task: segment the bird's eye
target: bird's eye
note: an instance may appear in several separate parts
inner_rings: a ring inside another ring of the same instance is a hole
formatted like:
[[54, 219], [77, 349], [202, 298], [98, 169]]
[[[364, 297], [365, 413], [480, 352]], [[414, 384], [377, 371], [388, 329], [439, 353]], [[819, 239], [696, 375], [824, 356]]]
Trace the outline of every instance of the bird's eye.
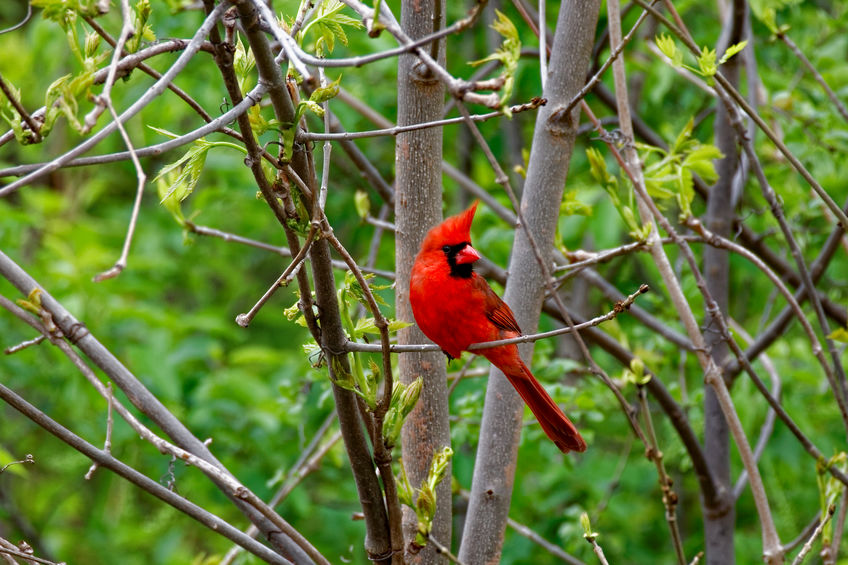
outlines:
[[446, 245], [442, 247], [443, 252], [448, 253], [451, 251], [451, 247], [448, 245]]

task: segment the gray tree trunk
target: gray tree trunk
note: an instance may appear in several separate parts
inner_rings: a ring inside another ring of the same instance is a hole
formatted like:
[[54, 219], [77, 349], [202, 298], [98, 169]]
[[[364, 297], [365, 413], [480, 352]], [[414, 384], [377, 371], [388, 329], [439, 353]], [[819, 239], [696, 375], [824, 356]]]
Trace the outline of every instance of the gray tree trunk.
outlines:
[[[396, 313], [399, 320], [414, 321], [409, 301], [409, 281], [411, 268], [420, 243], [428, 230], [442, 219], [441, 179], [442, 145], [443, 128], [429, 128], [398, 135], [396, 146], [396, 191], [395, 195], [396, 235]], [[400, 354], [398, 361], [401, 382], [409, 383], [421, 375], [424, 385], [417, 406], [407, 419], [402, 432], [403, 463], [412, 485], [416, 488], [426, 476], [434, 453], [451, 444], [446, 379], [446, 357], [440, 352]], [[398, 126], [441, 119], [445, 88], [413, 55], [400, 56], [398, 71]], [[444, 24], [444, 0], [423, 0], [402, 3], [401, 24], [407, 35], [414, 39], [431, 33]], [[450, 482], [451, 470], [447, 471], [446, 478], [437, 489], [437, 511], [431, 534], [442, 545], [451, 546], [452, 511]], [[407, 555], [408, 562], [424, 564], [448, 562], [429, 545], [417, 555]], [[398, 332], [399, 344], [427, 343], [426, 339], [416, 325]], [[415, 536], [417, 521], [414, 512], [404, 507], [404, 530], [407, 544]], [[439, 41], [436, 59], [444, 64], [444, 41]]]
[[[732, 496], [729, 429], [712, 387], [706, 387], [704, 398], [704, 452], [722, 497], [727, 501], [726, 512], [716, 514], [704, 508], [704, 524], [706, 564], [711, 565], [731, 565], [735, 564], [734, 545], [735, 506]], [[710, 190], [707, 206], [706, 225], [714, 234], [729, 238], [734, 214], [733, 182], [740, 162], [735, 132], [729, 122], [724, 104], [718, 104], [715, 119], [715, 143], [725, 156], [717, 162], [718, 181]], [[708, 289], [724, 315], [728, 310], [729, 286], [729, 260], [727, 251], [705, 245], [704, 254], [704, 276]], [[721, 54], [729, 45], [740, 42], [744, 33], [746, 6], [744, 1], [733, 1], [717, 49]], [[721, 339], [720, 332], [707, 330], [704, 334], [706, 344], [718, 367], [724, 366], [729, 354], [728, 345]], [[734, 85], [738, 84], [740, 59], [738, 55], [722, 66], [722, 72]]]
[[[600, 3], [593, 1], [562, 2], [551, 53], [548, 77], [543, 95], [549, 101], [538, 113], [521, 206], [523, 215], [545, 261], [550, 261], [550, 253], [566, 177], [579, 121], [579, 107], [566, 115], [561, 110], [582, 85], [588, 68]], [[513, 486], [524, 404], [501, 372], [493, 368], [489, 380], [467, 516], [459, 556], [463, 563], [496, 563], [500, 559]], [[534, 253], [523, 229], [519, 228], [516, 232], [504, 299], [513, 310], [523, 331], [529, 334], [536, 328], [544, 294], [544, 281]], [[532, 343], [519, 347], [524, 360], [532, 357]]]

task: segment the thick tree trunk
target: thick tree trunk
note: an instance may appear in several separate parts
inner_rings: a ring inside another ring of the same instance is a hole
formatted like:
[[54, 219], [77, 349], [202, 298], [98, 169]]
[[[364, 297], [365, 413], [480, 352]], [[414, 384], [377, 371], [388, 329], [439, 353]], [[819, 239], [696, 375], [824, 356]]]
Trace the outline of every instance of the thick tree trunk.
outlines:
[[[521, 206], [523, 215], [545, 261], [550, 261], [550, 250], [578, 123], [579, 107], [565, 115], [561, 110], [581, 87], [588, 68], [599, 7], [599, 1], [563, 2], [560, 10], [544, 95], [548, 102], [538, 114]], [[500, 371], [493, 369], [490, 374], [468, 511], [459, 557], [463, 563], [496, 563], [500, 558], [512, 492], [524, 404]], [[536, 328], [544, 293], [544, 283], [538, 262], [523, 229], [518, 228], [516, 234], [504, 299], [513, 309], [524, 332], [531, 333]], [[532, 354], [532, 344], [520, 347], [523, 359], [529, 360]]]
[[[731, 493], [730, 439], [728, 426], [712, 387], [706, 387], [704, 397], [704, 450], [706, 458], [720, 490], [727, 500], [726, 512], [715, 514], [705, 507], [704, 520], [706, 563], [710, 565], [731, 565], [735, 562], [734, 547], [735, 508]], [[709, 192], [706, 225], [712, 232], [722, 237], [730, 236], [735, 207], [733, 191], [734, 179], [739, 163], [736, 137], [723, 104], [718, 104], [715, 121], [715, 143], [725, 156], [717, 164], [718, 180]], [[722, 312], [727, 314], [729, 291], [729, 257], [726, 251], [707, 245], [704, 250], [704, 277], [709, 290]], [[744, 1], [734, 1], [716, 50], [721, 54], [730, 45], [739, 42], [743, 37], [746, 6]], [[730, 352], [718, 331], [705, 331], [705, 341], [717, 366], [724, 366]], [[740, 57], [735, 57], [722, 66], [722, 73], [734, 84], [738, 83]]]
[[[420, 243], [428, 230], [442, 219], [441, 182], [442, 128], [429, 128], [398, 135], [396, 147], [396, 184], [395, 203], [396, 225], [396, 310], [398, 320], [414, 321], [409, 302], [409, 274]], [[401, 382], [408, 383], [420, 376], [425, 382], [416, 408], [407, 419], [402, 432], [403, 463], [412, 485], [417, 487], [427, 475], [433, 454], [450, 444], [449, 412], [446, 379], [446, 358], [439, 352], [401, 354], [398, 361]], [[415, 56], [405, 55], [399, 58], [398, 81], [398, 126], [441, 119], [445, 88]], [[407, 35], [414, 39], [431, 33], [444, 24], [444, 0], [426, 0], [418, 2], [402, 2], [401, 24]], [[442, 545], [451, 546], [451, 470], [447, 471], [446, 478], [437, 489], [437, 511], [431, 534]], [[407, 555], [407, 561], [421, 564], [447, 563], [447, 559], [429, 546], [416, 555]], [[399, 344], [426, 343], [426, 339], [416, 325], [399, 331]], [[407, 542], [415, 535], [417, 522], [415, 515], [409, 508], [404, 508], [404, 529]], [[436, 59], [444, 63], [444, 41], [439, 41]]]

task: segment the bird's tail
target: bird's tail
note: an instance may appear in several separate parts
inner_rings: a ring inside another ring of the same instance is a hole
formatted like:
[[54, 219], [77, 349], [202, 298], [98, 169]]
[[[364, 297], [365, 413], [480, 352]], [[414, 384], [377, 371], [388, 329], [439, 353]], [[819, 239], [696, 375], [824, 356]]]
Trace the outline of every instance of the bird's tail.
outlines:
[[[516, 351], [515, 356], [510, 358], [505, 364], [490, 358], [504, 373], [510, 382], [530, 409], [546, 434], [564, 454], [570, 451], [584, 452], [588, 446], [574, 425], [554, 401], [521, 360]], [[504, 361], [503, 357], [499, 356], [498, 361]], [[494, 348], [490, 351], [494, 351], [501, 348]]]

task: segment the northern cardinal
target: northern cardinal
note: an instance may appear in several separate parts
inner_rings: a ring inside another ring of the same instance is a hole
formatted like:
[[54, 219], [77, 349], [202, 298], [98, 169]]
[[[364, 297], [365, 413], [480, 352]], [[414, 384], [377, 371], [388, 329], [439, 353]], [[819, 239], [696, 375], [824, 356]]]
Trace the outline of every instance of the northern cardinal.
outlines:
[[[442, 349], [449, 359], [457, 358], [472, 344], [521, 336], [521, 331], [510, 308], [490, 287], [484, 278], [473, 271], [473, 263], [481, 258], [470, 242], [470, 228], [477, 206], [476, 202], [465, 211], [449, 218], [430, 230], [423, 241], [411, 271], [410, 301], [414, 317], [422, 332]], [[588, 447], [574, 425], [551, 398], [522, 361], [515, 343], [477, 351], [502, 371], [536, 417], [547, 436], [565, 453], [572, 450], [582, 452]]]

